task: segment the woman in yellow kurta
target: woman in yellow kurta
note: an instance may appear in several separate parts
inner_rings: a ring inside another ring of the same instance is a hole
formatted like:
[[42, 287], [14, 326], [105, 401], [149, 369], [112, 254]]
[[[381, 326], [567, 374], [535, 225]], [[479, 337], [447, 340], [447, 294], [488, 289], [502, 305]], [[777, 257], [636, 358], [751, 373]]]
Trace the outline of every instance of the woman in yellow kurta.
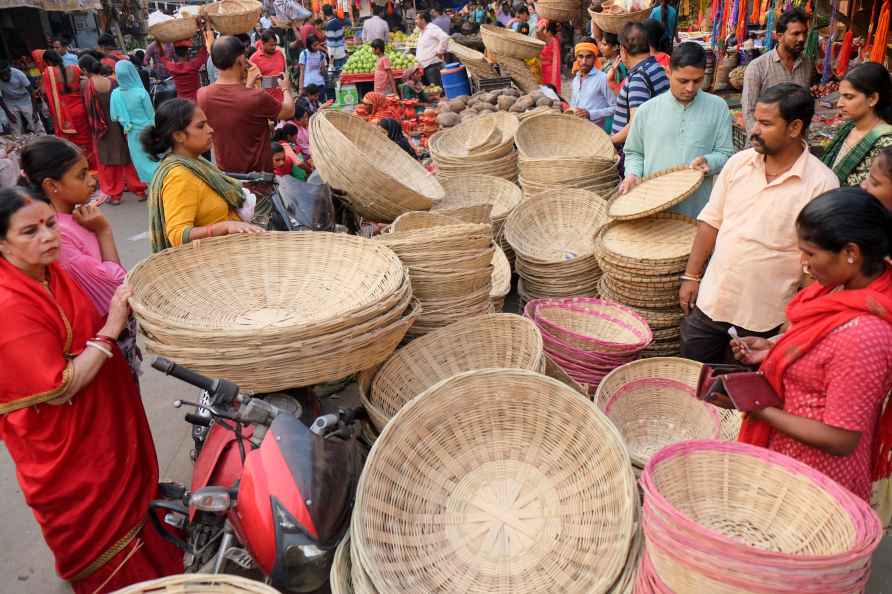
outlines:
[[241, 220], [240, 213], [250, 218], [244, 211], [245, 199], [240, 183], [226, 175], [200, 155], [210, 149], [213, 132], [203, 111], [189, 100], [177, 98], [166, 101], [156, 111], [155, 124], [144, 131], [141, 140], [146, 151], [152, 158], [161, 162], [153, 177], [149, 190], [149, 230], [153, 253], [171, 247], [176, 247], [194, 240], [237, 233], [261, 233], [262, 229]]

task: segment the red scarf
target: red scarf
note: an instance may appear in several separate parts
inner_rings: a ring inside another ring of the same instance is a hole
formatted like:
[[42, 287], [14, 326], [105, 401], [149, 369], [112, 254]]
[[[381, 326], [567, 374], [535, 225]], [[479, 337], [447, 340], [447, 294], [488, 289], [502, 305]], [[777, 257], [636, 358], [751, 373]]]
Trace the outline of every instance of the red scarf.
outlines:
[[[789, 367], [801, 357], [808, 353], [834, 330], [854, 319], [865, 314], [874, 315], [892, 324], [892, 270], [887, 270], [864, 289], [836, 291], [816, 283], [798, 293], [786, 308], [786, 314], [791, 326], [772, 349], [760, 369], [780, 398], [784, 399], [783, 377]], [[889, 455], [892, 450], [892, 406], [886, 408], [880, 420], [873, 450], [872, 480], [879, 480], [892, 474], [892, 463]], [[772, 429], [766, 422], [753, 420], [747, 417], [742, 424], [738, 440], [742, 442], [767, 447]]]

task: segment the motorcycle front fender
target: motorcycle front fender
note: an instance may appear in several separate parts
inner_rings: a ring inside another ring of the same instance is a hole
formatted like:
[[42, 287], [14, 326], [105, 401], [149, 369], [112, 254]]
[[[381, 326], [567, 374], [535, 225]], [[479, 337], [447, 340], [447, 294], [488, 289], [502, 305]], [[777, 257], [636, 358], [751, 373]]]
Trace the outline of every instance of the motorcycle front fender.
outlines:
[[[203, 447], [194, 465], [191, 488], [192, 493], [206, 486], [219, 486], [229, 488], [240, 478], [243, 470], [243, 465], [237, 441], [235, 434], [218, 423], [211, 425]], [[251, 449], [249, 439], [253, 434], [254, 427], [249, 425], [242, 428], [242, 433], [244, 440], [246, 451]], [[190, 523], [194, 518], [196, 509], [190, 509]]]

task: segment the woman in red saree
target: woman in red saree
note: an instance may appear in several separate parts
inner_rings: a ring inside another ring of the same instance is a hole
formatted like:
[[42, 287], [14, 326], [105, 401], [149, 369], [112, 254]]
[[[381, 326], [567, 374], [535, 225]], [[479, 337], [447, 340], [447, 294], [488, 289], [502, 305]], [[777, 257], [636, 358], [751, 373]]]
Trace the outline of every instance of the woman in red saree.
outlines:
[[786, 309], [790, 328], [773, 344], [757, 337], [731, 341], [736, 357], [749, 364], [763, 360], [760, 370], [784, 402], [783, 408], [770, 407], [749, 414], [741, 429], [739, 440], [763, 446], [798, 459], [827, 475], [869, 502], [872, 482], [886, 478], [892, 473], [892, 406], [881, 415], [883, 401], [892, 387], [892, 272], [884, 261], [892, 251], [892, 216], [881, 203], [860, 188], [842, 188], [820, 195], [802, 210], [796, 221], [804, 267], [817, 281], [795, 296]]
[[56, 262], [61, 242], [52, 206], [29, 195], [21, 188], [0, 189], [0, 307], [15, 313], [0, 326], [0, 434], [16, 466], [18, 483], [55, 557], [58, 575], [70, 582], [76, 594], [107, 593], [136, 582], [182, 572], [182, 558], [177, 549], [159, 537], [151, 526], [146, 525], [148, 506], [157, 489], [158, 467], [151, 435], [139, 392], [127, 363], [115, 341], [127, 321], [129, 289], [122, 287], [113, 296], [106, 321], [101, 318], [87, 295]]
[[80, 147], [87, 158], [91, 170], [97, 170], [97, 165], [88, 115], [81, 93], [81, 69], [77, 66], [65, 66], [60, 56], [52, 50], [44, 51], [42, 58], [46, 67], [43, 73], [43, 89], [53, 120], [55, 135], [67, 139]]
[[553, 85], [559, 96], [561, 92], [561, 50], [558, 32], [559, 23], [541, 18], [536, 23], [537, 37], [546, 43], [539, 56], [541, 71], [541, 83], [547, 85]]

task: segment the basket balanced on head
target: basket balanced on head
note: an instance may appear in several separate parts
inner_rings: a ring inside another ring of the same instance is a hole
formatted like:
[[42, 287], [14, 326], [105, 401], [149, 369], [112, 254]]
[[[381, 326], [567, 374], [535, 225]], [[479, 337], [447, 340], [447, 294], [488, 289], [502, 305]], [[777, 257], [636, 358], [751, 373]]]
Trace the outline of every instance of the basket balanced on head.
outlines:
[[209, 19], [214, 29], [225, 35], [235, 35], [250, 32], [261, 16], [262, 8], [261, 3], [254, 0], [222, 0], [203, 6], [203, 12]]
[[748, 444], [705, 440], [680, 442], [663, 449], [651, 458], [641, 478], [645, 501], [643, 523], [646, 545], [638, 580], [642, 592], [709, 592], [713, 594], [765, 593], [798, 594], [812, 590], [839, 593], [863, 593], [870, 573], [871, 556], [883, 534], [881, 523], [869, 504], [823, 474], [798, 461], [778, 453]]
[[155, 254], [135, 266], [126, 281], [133, 289], [131, 305], [150, 350], [210, 376], [228, 378], [247, 390], [265, 392], [332, 381], [386, 360], [399, 343], [418, 314], [406, 271], [397, 256], [383, 244], [354, 236], [319, 232], [295, 232], [213, 238]]
[[544, 369], [542, 336], [532, 322], [515, 314], [489, 314], [463, 320], [419, 338], [394, 353], [377, 372], [373, 370], [367, 372], [371, 378], [366, 390], [360, 380], [360, 397], [376, 429], [382, 431], [387, 422], [408, 402], [434, 384], [455, 374], [474, 369], [491, 368], [516, 368], [540, 371]]
[[559, 590], [563, 592], [606, 592], [624, 567], [631, 539], [636, 495], [627, 452], [616, 429], [587, 399], [559, 381], [522, 369], [488, 369], [464, 372], [439, 382], [406, 404], [388, 424], [371, 451], [359, 483], [351, 530], [355, 554], [351, 562], [362, 564], [376, 592], [500, 592], [518, 594]]
[[351, 205], [357, 214], [375, 221], [390, 222], [403, 213], [414, 210], [427, 210], [443, 197], [444, 191], [439, 182], [395, 143], [383, 136], [377, 127], [359, 118], [335, 110], [322, 110], [313, 117], [310, 124], [310, 142], [315, 164], [324, 181], [337, 189], [344, 190]]
[[538, 57], [545, 45], [543, 41], [517, 33], [509, 29], [496, 27], [492, 25], [483, 25], [480, 29], [482, 40], [486, 49], [499, 56], [505, 56], [521, 60], [525, 60]]

